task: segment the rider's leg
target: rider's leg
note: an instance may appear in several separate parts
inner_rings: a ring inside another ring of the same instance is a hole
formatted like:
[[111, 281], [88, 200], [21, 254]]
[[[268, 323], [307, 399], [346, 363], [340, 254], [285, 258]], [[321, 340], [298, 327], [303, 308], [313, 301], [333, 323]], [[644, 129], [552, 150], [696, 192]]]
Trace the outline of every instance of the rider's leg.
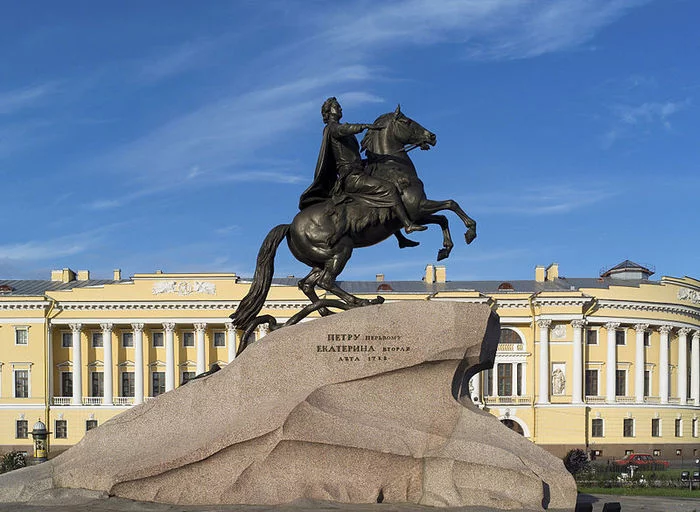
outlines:
[[420, 245], [420, 242], [409, 239], [402, 234], [401, 231], [395, 231], [394, 235], [398, 242], [399, 248], [415, 247]]

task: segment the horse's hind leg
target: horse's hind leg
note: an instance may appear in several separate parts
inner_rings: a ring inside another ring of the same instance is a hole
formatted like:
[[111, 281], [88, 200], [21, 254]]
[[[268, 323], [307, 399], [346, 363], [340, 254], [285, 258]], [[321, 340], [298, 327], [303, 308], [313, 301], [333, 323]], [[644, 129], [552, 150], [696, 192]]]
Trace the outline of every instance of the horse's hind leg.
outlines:
[[420, 208], [424, 213], [431, 214], [444, 210], [449, 210], [455, 213], [463, 222], [467, 228], [465, 235], [465, 239], [467, 244], [471, 243], [476, 237], [476, 222], [464, 212], [458, 203], [451, 199], [440, 201], [426, 199], [421, 201]]
[[454, 245], [451, 236], [448, 219], [443, 215], [434, 214], [423, 217], [418, 221], [422, 224], [436, 224], [441, 227], [443, 235], [443, 248], [439, 249], [437, 259], [439, 262], [449, 256]]
[[[322, 274], [323, 270], [321, 267], [314, 267], [310, 273], [299, 281], [298, 284], [299, 289], [307, 296], [312, 303], [316, 303], [320, 301], [320, 299], [315, 291], [315, 287]], [[333, 313], [325, 307], [322, 307], [317, 310], [321, 316], [327, 316]]]
[[334, 294], [347, 303], [352, 306], [362, 306], [381, 303], [385, 300], [380, 297], [373, 299], [362, 299], [347, 292], [338, 286], [335, 280], [337, 276], [341, 273], [351, 256], [353, 247], [349, 239], [339, 241], [335, 248], [337, 251], [333, 257], [326, 261], [321, 277], [317, 283], [318, 286]]

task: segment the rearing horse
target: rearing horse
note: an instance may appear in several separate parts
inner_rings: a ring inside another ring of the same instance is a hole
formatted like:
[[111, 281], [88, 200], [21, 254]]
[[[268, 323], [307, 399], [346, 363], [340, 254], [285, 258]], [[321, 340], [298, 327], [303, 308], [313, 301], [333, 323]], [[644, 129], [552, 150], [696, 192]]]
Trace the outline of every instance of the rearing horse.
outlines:
[[[274, 258], [278, 247], [285, 237], [290, 250], [296, 259], [312, 268], [311, 272], [299, 281], [298, 286], [312, 302], [312, 306], [304, 309], [305, 315], [316, 309], [323, 315], [329, 314], [328, 305], [344, 309], [383, 302], [383, 298], [362, 299], [347, 292], [337, 285], [336, 279], [351, 257], [354, 248], [371, 246], [401, 232], [402, 225], [389, 208], [369, 207], [361, 198], [344, 194], [309, 206], [297, 214], [291, 223], [277, 226], [268, 233], [259, 251], [253, 281], [250, 290], [231, 317], [237, 328], [249, 332], [260, 323], [275, 322], [271, 316], [255, 318], [261, 310], [270, 287], [274, 269]], [[398, 106], [395, 111], [381, 116], [374, 122], [383, 129], [369, 131], [362, 140], [362, 147], [367, 157], [367, 169], [370, 174], [395, 184], [400, 193], [410, 219], [416, 224], [439, 224], [443, 233], [443, 246], [438, 252], [438, 261], [448, 257], [453, 247], [447, 217], [435, 214], [442, 210], [451, 210], [460, 217], [467, 229], [465, 234], [466, 244], [471, 243], [476, 236], [476, 222], [468, 216], [454, 200], [438, 201], [427, 199], [423, 185], [409, 156], [407, 146], [428, 149], [436, 144], [436, 136], [416, 122], [404, 115]], [[343, 301], [321, 301], [316, 292], [316, 286], [339, 297]], [[297, 323], [303, 316], [296, 315], [285, 324]], [[240, 350], [245, 347], [246, 335]]]

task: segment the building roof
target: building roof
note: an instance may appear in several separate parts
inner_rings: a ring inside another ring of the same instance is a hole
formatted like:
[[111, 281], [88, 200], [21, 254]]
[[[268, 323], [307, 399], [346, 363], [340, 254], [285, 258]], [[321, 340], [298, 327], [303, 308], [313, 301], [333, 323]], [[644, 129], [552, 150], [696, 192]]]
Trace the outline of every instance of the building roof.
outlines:
[[601, 277], [607, 277], [613, 274], [628, 271], [634, 271], [641, 272], [648, 276], [654, 274], [654, 271], [630, 260], [625, 260], [617, 265], [616, 265], [601, 273]]
[[[102, 286], [106, 284], [113, 284], [121, 281], [90, 279], [81, 281], [75, 280], [68, 282], [45, 280], [0, 280], [0, 297], [5, 296], [41, 296], [50, 291], [70, 290], [76, 288], [82, 288], [94, 286]], [[12, 291], [2, 291], [4, 287], [10, 287]]]

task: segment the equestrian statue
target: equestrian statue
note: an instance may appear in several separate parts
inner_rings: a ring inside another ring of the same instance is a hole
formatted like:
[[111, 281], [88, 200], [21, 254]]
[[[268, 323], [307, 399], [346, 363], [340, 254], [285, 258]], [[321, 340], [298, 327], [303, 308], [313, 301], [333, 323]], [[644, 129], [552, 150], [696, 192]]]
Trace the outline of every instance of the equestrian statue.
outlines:
[[[442, 229], [443, 245], [438, 252], [438, 261], [448, 257], [454, 245], [451, 237], [447, 217], [436, 212], [447, 210], [454, 212], [466, 226], [465, 238], [467, 245], [476, 238], [476, 222], [468, 216], [454, 200], [439, 201], [427, 199], [423, 185], [408, 154], [413, 148], [427, 150], [436, 144], [436, 135], [403, 114], [399, 105], [394, 112], [381, 115], [373, 124], [340, 123], [342, 108], [334, 97], [325, 100], [321, 110], [324, 123], [323, 139], [312, 184], [302, 195], [299, 202], [299, 211], [290, 224], [282, 224], [272, 229], [265, 238], [259, 251], [251, 288], [231, 317], [236, 328], [244, 332], [238, 351], [242, 352], [257, 325], [267, 324], [271, 330], [281, 327], [271, 315], [259, 315], [272, 282], [275, 253], [284, 238], [294, 258], [311, 267], [311, 271], [297, 285], [312, 302], [283, 325], [293, 325], [315, 310], [323, 316], [332, 314], [331, 308], [343, 310], [383, 302], [383, 297], [368, 299], [356, 297], [339, 287], [335, 280], [350, 259], [354, 248], [371, 246], [394, 235], [401, 248], [417, 246], [418, 242], [409, 239], [400, 232], [403, 228], [407, 234], [427, 229], [426, 224], [438, 224]], [[320, 299], [316, 287], [335, 295], [338, 299]], [[360, 146], [355, 136], [366, 130]], [[366, 160], [361, 159], [361, 150], [366, 154]]]

